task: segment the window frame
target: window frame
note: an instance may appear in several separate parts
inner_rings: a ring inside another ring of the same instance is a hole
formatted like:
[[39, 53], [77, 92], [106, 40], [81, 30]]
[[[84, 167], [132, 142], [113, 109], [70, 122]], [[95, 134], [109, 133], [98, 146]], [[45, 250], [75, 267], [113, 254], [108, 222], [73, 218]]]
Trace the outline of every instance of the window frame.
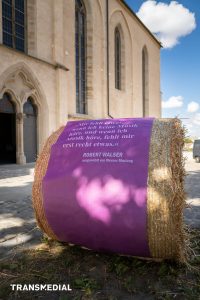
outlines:
[[[5, 2], [5, 4], [9, 5], [6, 0], [2, 0], [2, 41], [3, 45], [10, 48], [23, 53], [27, 53], [28, 49], [27, 48], [27, 0], [24, 0], [24, 22], [23, 26], [16, 21], [16, 10], [19, 10], [16, 8], [15, 1], [16, 0], [11, 0], [11, 9], [12, 13], [11, 18], [7, 18], [7, 17], [3, 15], [3, 2]], [[9, 33], [4, 31], [3, 26], [4, 19], [5, 19], [11, 22], [12, 30], [12, 34]], [[24, 31], [24, 33], [23, 38], [17, 37], [16, 34], [16, 25], [23, 27]], [[16, 48], [16, 38], [18, 38], [24, 41], [24, 48], [23, 50], [19, 49]], [[4, 32], [6, 35], [10, 35], [12, 39], [12, 46], [5, 43], [4, 40]]]
[[143, 112], [143, 117], [148, 117], [149, 113], [149, 60], [148, 51], [146, 46], [145, 45], [142, 49], [142, 94]]
[[[75, 0], [75, 46], [76, 76], [76, 113], [81, 114], [87, 114], [88, 109], [87, 96], [87, 41], [87, 14], [85, 6], [83, 0]], [[78, 16], [78, 45], [77, 42], [77, 14]], [[84, 16], [82, 20], [83, 24], [83, 29], [81, 26], [80, 19]], [[83, 40], [80, 38], [82, 38], [81, 34], [83, 31]], [[78, 52], [78, 58], [77, 55], [77, 50]], [[83, 55], [82, 52], [82, 48], [83, 50]], [[83, 58], [84, 56], [84, 60], [83, 62]], [[78, 73], [77, 75], [77, 71], [78, 69]], [[82, 95], [84, 95], [83, 99]]]

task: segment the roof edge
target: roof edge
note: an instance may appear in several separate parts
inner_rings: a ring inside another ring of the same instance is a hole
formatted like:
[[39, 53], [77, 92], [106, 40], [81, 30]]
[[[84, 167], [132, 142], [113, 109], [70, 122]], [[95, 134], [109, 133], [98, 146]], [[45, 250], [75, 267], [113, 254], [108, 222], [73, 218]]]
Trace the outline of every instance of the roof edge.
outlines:
[[121, 4], [125, 6], [129, 11], [136, 19], [143, 27], [145, 29], [161, 48], [163, 47], [162, 44], [156, 37], [146, 26], [140, 19], [132, 9], [126, 2], [125, 0], [118, 0]]

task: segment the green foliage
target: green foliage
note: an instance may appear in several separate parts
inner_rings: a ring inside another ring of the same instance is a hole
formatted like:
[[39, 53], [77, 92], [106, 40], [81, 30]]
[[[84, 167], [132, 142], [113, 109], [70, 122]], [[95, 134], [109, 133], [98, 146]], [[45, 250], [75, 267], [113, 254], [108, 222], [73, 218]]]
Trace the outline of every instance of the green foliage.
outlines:
[[186, 144], [190, 143], [188, 144], [193, 143], [193, 141], [190, 137], [186, 137], [184, 140], [185, 145]]

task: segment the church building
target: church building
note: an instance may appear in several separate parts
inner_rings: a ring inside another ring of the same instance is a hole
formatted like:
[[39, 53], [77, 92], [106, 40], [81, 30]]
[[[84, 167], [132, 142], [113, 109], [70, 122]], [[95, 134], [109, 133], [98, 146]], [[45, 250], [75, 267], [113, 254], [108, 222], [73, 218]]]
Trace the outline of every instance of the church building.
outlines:
[[160, 84], [160, 52], [161, 44], [123, 0], [0, 0], [0, 163], [12, 163], [23, 164], [35, 161], [47, 137], [54, 131], [69, 120], [140, 117], [160, 117], [161, 113]]

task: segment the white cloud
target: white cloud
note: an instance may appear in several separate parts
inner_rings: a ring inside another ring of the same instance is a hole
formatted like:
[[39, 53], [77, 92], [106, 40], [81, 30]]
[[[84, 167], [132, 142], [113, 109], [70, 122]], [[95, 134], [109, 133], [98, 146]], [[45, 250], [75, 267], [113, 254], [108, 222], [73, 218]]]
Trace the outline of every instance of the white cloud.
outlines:
[[[193, 119], [193, 124], [198, 125], [200, 125], [200, 113], [199, 113], [195, 114], [195, 115]], [[199, 129], [199, 135], [200, 133], [200, 127]]]
[[178, 44], [180, 38], [189, 34], [196, 28], [195, 14], [191, 12], [181, 4], [176, 1], [172, 1], [168, 4], [162, 2], [158, 2], [154, 0], [148, 0], [142, 4], [137, 14], [138, 16], [143, 22], [153, 33], [157, 35], [158, 38], [161, 42], [164, 48], [171, 48]]
[[191, 119], [191, 115], [186, 114], [185, 116], [184, 114], [182, 121], [188, 131], [189, 136], [194, 137], [200, 137], [200, 113], [196, 113], [196, 115], [195, 113]]
[[186, 127], [189, 129], [193, 128], [193, 124], [186, 124]]
[[191, 113], [193, 113], [197, 111], [198, 111], [199, 108], [199, 104], [196, 102], [193, 101], [189, 103], [187, 107], [187, 111]]
[[163, 101], [162, 103], [162, 107], [165, 108], [175, 108], [182, 107], [183, 103], [183, 97], [181, 96], [174, 96], [170, 97], [167, 101]]

